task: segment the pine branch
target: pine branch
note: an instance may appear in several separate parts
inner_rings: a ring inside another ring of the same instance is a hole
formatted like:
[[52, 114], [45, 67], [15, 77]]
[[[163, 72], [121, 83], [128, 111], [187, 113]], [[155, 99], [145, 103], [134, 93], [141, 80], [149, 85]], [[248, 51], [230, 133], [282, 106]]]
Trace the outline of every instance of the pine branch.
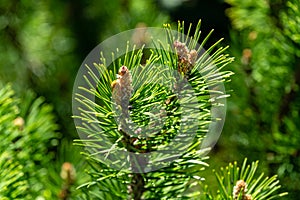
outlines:
[[258, 161], [247, 164], [247, 159], [245, 159], [242, 165], [238, 167], [237, 162], [231, 163], [227, 166], [218, 171], [214, 170], [215, 175], [219, 186], [219, 191], [215, 194], [211, 194], [206, 190], [204, 194], [213, 198], [208, 199], [228, 199], [249, 200], [254, 199], [258, 200], [269, 199], [274, 199], [282, 197], [287, 195], [287, 192], [277, 192], [280, 188], [279, 182], [276, 175], [271, 177], [265, 177], [263, 173], [257, 176]]
[[[187, 191], [192, 190], [190, 184], [203, 180], [198, 174], [199, 169], [203, 169], [206, 165], [204, 156], [205, 151], [199, 148], [208, 130], [208, 125], [215, 119], [211, 112], [211, 108], [223, 106], [217, 99], [223, 99], [228, 96], [218, 89], [218, 85], [226, 81], [232, 73], [220, 70], [234, 60], [223, 53], [227, 48], [216, 48], [221, 40], [204, 52], [203, 47], [208, 38], [207, 36], [199, 47], [197, 43], [200, 37], [200, 21], [197, 26], [195, 34], [191, 38], [184, 36], [184, 23], [179, 22], [178, 31], [176, 35], [169, 25], [165, 25], [166, 41], [158, 41], [154, 38], [151, 42], [155, 48], [150, 50], [150, 56], [145, 59], [143, 50], [130, 49], [129, 42], [125, 55], [120, 55], [116, 52], [117, 60], [107, 67], [105, 58], [101, 52], [100, 64], [94, 64], [94, 68], [87, 66], [87, 74], [83, 77], [88, 87], [80, 87], [75, 99], [80, 103], [80, 114], [74, 117], [82, 122], [77, 127], [85, 138], [76, 140], [77, 144], [87, 147], [89, 151], [85, 154], [94, 170], [90, 174], [93, 180], [80, 188], [99, 185], [97, 196], [102, 199], [110, 199], [116, 196], [128, 199], [174, 199], [179, 198], [184, 199], [200, 194]], [[95, 96], [95, 101], [90, 100], [87, 94]], [[128, 195], [121, 194], [121, 189], [124, 193], [125, 187]], [[121, 171], [116, 170], [117, 165]], [[191, 24], [188, 31], [190, 34]]]
[[[45, 192], [52, 197], [56, 195], [47, 187], [48, 185], [46, 181], [49, 172], [47, 168], [52, 158], [48, 148], [52, 146], [50, 141], [57, 137], [56, 131], [57, 127], [54, 121], [50, 106], [43, 103], [43, 99], [39, 98], [35, 99], [31, 92], [28, 92], [26, 97], [21, 101], [15, 97], [14, 91], [12, 90], [10, 84], [0, 88], [0, 125], [0, 140], [2, 141], [0, 145], [0, 177], [1, 181], [0, 188], [0, 199], [29, 199], [36, 198]], [[48, 156], [43, 156], [48, 153]]]

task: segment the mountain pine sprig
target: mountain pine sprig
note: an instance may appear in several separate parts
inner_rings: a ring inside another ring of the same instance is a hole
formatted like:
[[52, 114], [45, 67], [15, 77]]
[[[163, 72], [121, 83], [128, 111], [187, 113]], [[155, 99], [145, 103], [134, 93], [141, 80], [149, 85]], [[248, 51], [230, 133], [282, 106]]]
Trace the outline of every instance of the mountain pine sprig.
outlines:
[[218, 170], [214, 170], [215, 175], [218, 183], [219, 189], [216, 193], [210, 194], [208, 191], [204, 192], [207, 198], [204, 199], [237, 200], [251, 200], [278, 199], [282, 197], [287, 195], [287, 192], [281, 192], [279, 191], [281, 187], [278, 180], [276, 175], [269, 177], [263, 173], [259, 174], [257, 173], [258, 165], [258, 161], [247, 164], [247, 159], [245, 158], [241, 166], [238, 165], [237, 162], [231, 163], [227, 166]]
[[[82, 190], [86, 187], [87, 193], [100, 199], [128, 198], [133, 199], [187, 199], [199, 196], [199, 192], [194, 191], [194, 187], [204, 179], [199, 176], [199, 171], [207, 167], [205, 153], [210, 148], [204, 149], [200, 148], [212, 120], [220, 120], [214, 118], [211, 113], [212, 106], [224, 106], [217, 103], [216, 98], [222, 99], [227, 96], [223, 91], [219, 91], [218, 85], [226, 81], [233, 73], [220, 70], [234, 60], [224, 53], [227, 48], [216, 48], [220, 40], [205, 52], [203, 48], [208, 36], [204, 40], [201, 44], [197, 45], [200, 35], [200, 21], [196, 28], [195, 34], [190, 37], [190, 25], [188, 37], [183, 37], [184, 29], [184, 23], [178, 22], [179, 31], [178, 35], [174, 33], [169, 25], [165, 25], [166, 35], [166, 41], [157, 41], [154, 37], [152, 43], [155, 48], [136, 50], [134, 46], [128, 45], [125, 55], [117, 55], [119, 51], [113, 52], [113, 64], [106, 65], [106, 58], [101, 53], [100, 63], [96, 63], [92, 66], [87, 66], [87, 73], [83, 77], [88, 87], [79, 87], [75, 98], [79, 103], [80, 114], [74, 117], [82, 122], [77, 128], [83, 136], [81, 140], [76, 140], [77, 144], [87, 147], [88, 151], [84, 153], [91, 166], [94, 170], [90, 171], [91, 181], [81, 186]], [[92, 101], [83, 93], [87, 93], [95, 97], [95, 101]], [[146, 57], [144, 51], [149, 52]], [[120, 170], [115, 168], [121, 166]], [[151, 152], [151, 156], [146, 155]]]

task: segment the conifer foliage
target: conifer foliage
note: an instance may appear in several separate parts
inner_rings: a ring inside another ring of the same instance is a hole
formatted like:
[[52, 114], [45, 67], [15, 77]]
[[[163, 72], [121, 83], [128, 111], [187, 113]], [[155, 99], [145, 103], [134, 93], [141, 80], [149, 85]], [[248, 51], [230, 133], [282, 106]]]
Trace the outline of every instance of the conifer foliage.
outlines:
[[[227, 47], [219, 47], [221, 39], [204, 52], [203, 48], [210, 34], [198, 45], [200, 38], [200, 22], [196, 25], [195, 33], [191, 34], [191, 25], [188, 29], [188, 37], [184, 36], [184, 23], [179, 21], [177, 35], [173, 33], [170, 25], [164, 25], [166, 42], [152, 39], [153, 48], [145, 48], [137, 49], [129, 44], [125, 55], [117, 55], [117, 59], [107, 66], [105, 57], [101, 54], [100, 62], [86, 68], [88, 73], [82, 78], [88, 87], [79, 87], [75, 97], [79, 104], [79, 115], [73, 116], [80, 122], [77, 127], [81, 137], [74, 142], [86, 148], [83, 154], [89, 165], [84, 164], [69, 145], [63, 145], [61, 156], [66, 151], [75, 157], [68, 162], [64, 159], [54, 161], [54, 155], [50, 149], [57, 144], [58, 135], [51, 106], [45, 104], [43, 98], [36, 98], [30, 91], [23, 99], [17, 99], [10, 85], [3, 86], [0, 90], [0, 200], [21, 199], [101, 199], [105, 200], [126, 199], [226, 199], [230, 200], [269, 199], [279, 198], [288, 194], [279, 192], [280, 186], [276, 176], [266, 177], [262, 174], [256, 175], [258, 165], [257, 161], [248, 166], [246, 161], [240, 166], [235, 163], [214, 172], [218, 186], [218, 191], [212, 191], [201, 172], [209, 170], [207, 153], [210, 149], [211, 145], [207, 140], [211, 124], [225, 120], [214, 113], [225, 106], [224, 101], [227, 96], [220, 85], [228, 81], [233, 73], [222, 69], [234, 60], [225, 53]], [[57, 162], [61, 172], [55, 170]], [[82, 183], [75, 191], [73, 186]], [[94, 101], [88, 99], [91, 95], [95, 97]], [[83, 174], [86, 169], [89, 179]]]
[[47, 150], [54, 145], [52, 143], [58, 136], [56, 132], [57, 126], [54, 122], [54, 117], [51, 113], [52, 108], [44, 103], [42, 98], [36, 98], [29, 92], [28, 96], [21, 100], [17, 99], [10, 85], [6, 85], [0, 89], [0, 142], [0, 200], [21, 199], [35, 199], [39, 197], [48, 198], [55, 196], [52, 192], [47, 182], [49, 174], [48, 169], [54, 155]]
[[[82, 77], [86, 86], [79, 86], [75, 98], [78, 103], [78, 115], [74, 116], [78, 123], [77, 128], [81, 135], [81, 139], [75, 140], [76, 144], [86, 147], [84, 154], [92, 170], [89, 170], [91, 181], [79, 187], [86, 193], [86, 199], [177, 199], [190, 199], [199, 198], [214, 199], [212, 195], [199, 189], [204, 179], [201, 175], [201, 171], [208, 167], [206, 153], [210, 147], [201, 148], [209, 131], [209, 125], [221, 119], [213, 115], [213, 108], [221, 108], [225, 105], [219, 102], [228, 96], [220, 89], [219, 85], [229, 80], [232, 72], [222, 70], [225, 66], [234, 60], [229, 55], [224, 53], [228, 47], [219, 47], [221, 39], [204, 52], [203, 48], [211, 33], [198, 44], [201, 35], [200, 20], [195, 29], [195, 33], [191, 35], [192, 25], [188, 29], [188, 36], [184, 37], [184, 23], [179, 21], [177, 34], [173, 34], [170, 24], [164, 25], [166, 41], [158, 41], [153, 37], [151, 42], [155, 48], [149, 49], [136, 49], [128, 43], [126, 55], [118, 55], [118, 51], [112, 52], [113, 64], [107, 64], [102, 52], [99, 62], [91, 66], [86, 66], [87, 73]], [[239, 186], [235, 186], [240, 179], [225, 182], [231, 186], [225, 186], [221, 180], [228, 178], [226, 174], [217, 175], [220, 185], [220, 190], [225, 192], [224, 187], [231, 187], [231, 192], [227, 194], [226, 199], [251, 199], [251, 194], [246, 193], [247, 186], [258, 185], [250, 190], [254, 193], [260, 193], [261, 189], [270, 194], [276, 191], [277, 182], [273, 184], [274, 179], [260, 184], [261, 178], [244, 183], [241, 179]], [[242, 172], [242, 176], [252, 176], [256, 169], [248, 169]], [[229, 170], [239, 170], [237, 165]], [[233, 175], [238, 179], [238, 174]]]
[[[233, 101], [235, 106], [230, 109], [234, 116], [233, 123], [227, 123], [233, 138], [238, 138], [234, 141], [230, 141], [230, 143], [237, 143], [237, 149], [242, 148], [247, 150], [247, 152], [254, 152], [259, 149], [258, 153], [247, 156], [252, 156], [260, 160], [265, 160], [271, 173], [278, 174], [279, 178], [285, 183], [283, 187], [288, 190], [290, 199], [295, 199], [299, 197], [300, 171], [299, 147], [300, 139], [299, 134], [300, 128], [299, 123], [300, 119], [299, 110], [300, 94], [299, 90], [300, 80], [300, 5], [298, 0], [274, 0], [270, 1], [264, 0], [225, 0], [232, 6], [226, 11], [232, 22], [231, 36], [232, 35], [231, 49], [237, 61], [232, 65], [233, 69], [236, 73], [236, 80], [232, 82], [232, 88], [236, 88]], [[248, 141], [246, 145], [241, 141]], [[232, 151], [237, 151], [233, 147]], [[227, 121], [231, 121], [228, 117]]]

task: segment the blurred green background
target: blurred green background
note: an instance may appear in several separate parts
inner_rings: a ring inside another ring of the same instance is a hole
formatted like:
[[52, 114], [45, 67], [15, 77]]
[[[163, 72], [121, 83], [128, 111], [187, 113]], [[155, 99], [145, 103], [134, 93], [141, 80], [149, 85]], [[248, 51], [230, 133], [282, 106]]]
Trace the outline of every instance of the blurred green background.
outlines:
[[[161, 27], [163, 23], [182, 21], [195, 23], [201, 18], [203, 35], [207, 34], [211, 29], [215, 29], [208, 44], [212, 44], [221, 38], [225, 38], [223, 45], [230, 45], [229, 53], [237, 59], [227, 69], [235, 72], [231, 82], [226, 85], [226, 89], [231, 96], [228, 100], [226, 121], [224, 129], [219, 141], [211, 153], [209, 163], [212, 168], [218, 168], [236, 160], [242, 163], [243, 157], [248, 157], [250, 161], [259, 160], [266, 174], [278, 174], [284, 189], [289, 192], [288, 199], [295, 199], [300, 191], [300, 94], [299, 90], [300, 78], [300, 6], [298, 0], [275, 0], [271, 1], [263, 0], [155, 0], [75, 0], [51, 0], [40, 1], [26, 0], [0, 0], [0, 80], [2, 87], [7, 83], [11, 83], [22, 108], [22, 99], [26, 99], [29, 91], [45, 98], [46, 103], [52, 105], [54, 114], [54, 122], [58, 124], [57, 143], [49, 145], [49, 151], [54, 152], [53, 163], [53, 177], [59, 178], [60, 169], [58, 166], [67, 161], [73, 162], [78, 173], [85, 173], [80, 171], [79, 158], [73, 158], [79, 151], [71, 145], [73, 139], [78, 137], [72, 118], [72, 89], [76, 74], [83, 60], [94, 47], [107, 38], [117, 33], [143, 25]], [[207, 169], [204, 175], [210, 183], [214, 178], [211, 169]]]

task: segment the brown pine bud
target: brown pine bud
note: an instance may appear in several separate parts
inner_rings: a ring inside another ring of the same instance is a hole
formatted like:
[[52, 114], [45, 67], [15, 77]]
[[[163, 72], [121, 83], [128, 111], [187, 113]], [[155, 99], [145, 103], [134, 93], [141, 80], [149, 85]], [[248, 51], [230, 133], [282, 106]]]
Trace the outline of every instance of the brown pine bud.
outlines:
[[122, 66], [119, 70], [119, 72], [117, 76], [118, 77], [117, 80], [113, 81], [111, 85], [113, 90], [113, 92], [112, 96], [116, 103], [116, 104], [121, 106], [123, 110], [124, 109], [128, 109], [129, 101], [133, 91], [132, 84], [132, 79], [131, 74], [127, 67], [126, 66]]
[[25, 122], [23, 118], [21, 117], [16, 117], [18, 118], [14, 119], [13, 124], [19, 128], [19, 130], [23, 130]]
[[198, 55], [196, 50], [195, 49], [189, 50], [185, 43], [179, 42], [180, 41], [175, 41], [173, 44], [174, 47], [178, 56], [178, 71], [179, 73], [183, 73], [187, 78], [189, 73], [192, 70], [196, 62]]
[[248, 48], [247, 48], [243, 50], [242, 55], [241, 61], [243, 65], [249, 65], [252, 57], [252, 50]]
[[67, 183], [69, 184], [67, 185], [73, 184], [76, 178], [76, 173], [75, 169], [71, 163], [70, 162], [66, 162], [62, 164], [61, 171], [60, 175], [63, 180]]
[[252, 198], [253, 197], [249, 194], [245, 194], [247, 191], [247, 183], [243, 180], [238, 180], [236, 183], [236, 184], [233, 189], [233, 199], [238, 199], [238, 198], [240, 194], [242, 195], [242, 199], [245, 200], [251, 200]]

